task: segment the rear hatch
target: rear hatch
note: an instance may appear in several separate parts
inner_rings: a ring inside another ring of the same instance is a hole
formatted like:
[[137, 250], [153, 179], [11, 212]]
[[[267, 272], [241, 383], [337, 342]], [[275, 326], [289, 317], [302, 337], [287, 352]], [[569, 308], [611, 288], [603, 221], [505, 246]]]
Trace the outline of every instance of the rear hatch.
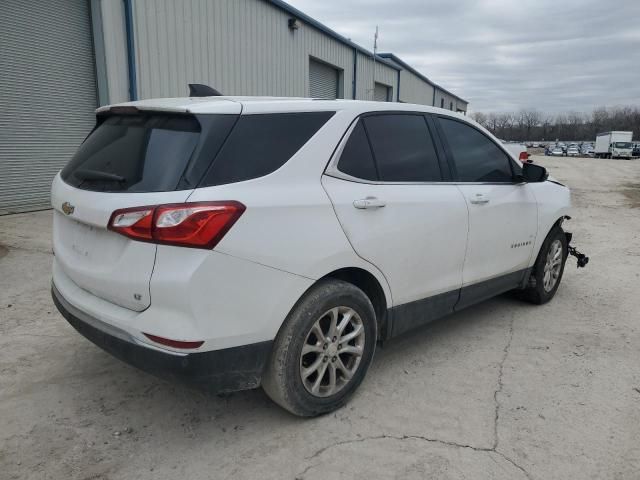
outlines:
[[151, 304], [149, 285], [155, 262], [156, 245], [130, 239], [107, 228], [113, 212], [118, 209], [151, 205], [185, 202], [209, 166], [240, 113], [240, 104], [234, 114], [227, 104], [224, 114], [195, 115], [183, 113], [143, 110], [127, 107], [119, 110], [115, 108], [99, 115], [97, 125], [65, 168], [55, 178], [52, 189], [52, 204], [54, 208], [53, 240], [56, 270], [68, 277], [81, 288], [112, 303], [140, 312]]

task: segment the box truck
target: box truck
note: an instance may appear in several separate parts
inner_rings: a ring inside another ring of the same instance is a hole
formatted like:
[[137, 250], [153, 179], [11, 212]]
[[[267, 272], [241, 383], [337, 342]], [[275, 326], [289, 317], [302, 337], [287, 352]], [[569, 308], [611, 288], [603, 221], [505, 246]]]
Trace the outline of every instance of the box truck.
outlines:
[[633, 132], [629, 131], [611, 131], [597, 134], [595, 148], [595, 156], [599, 158], [632, 158], [632, 152], [633, 148], [632, 139]]

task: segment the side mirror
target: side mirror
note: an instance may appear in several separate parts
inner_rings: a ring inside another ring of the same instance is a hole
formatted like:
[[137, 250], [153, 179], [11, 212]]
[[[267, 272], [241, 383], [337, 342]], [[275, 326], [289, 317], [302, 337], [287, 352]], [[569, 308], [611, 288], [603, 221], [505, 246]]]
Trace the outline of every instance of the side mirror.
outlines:
[[548, 178], [548, 173], [546, 169], [542, 166], [531, 163], [524, 163], [522, 168], [522, 172], [518, 178], [524, 182], [530, 183], [545, 182]]

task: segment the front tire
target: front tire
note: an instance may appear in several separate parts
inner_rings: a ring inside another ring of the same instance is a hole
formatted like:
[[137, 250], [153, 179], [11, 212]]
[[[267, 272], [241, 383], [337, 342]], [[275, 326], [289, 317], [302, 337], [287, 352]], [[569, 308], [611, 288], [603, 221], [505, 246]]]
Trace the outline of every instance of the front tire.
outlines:
[[560, 284], [562, 277], [568, 253], [568, 245], [566, 236], [561, 227], [555, 226], [548, 235], [541, 248], [532, 271], [530, 281], [530, 286], [523, 291], [521, 296], [525, 300], [538, 305], [546, 303], [553, 298]]
[[289, 314], [275, 340], [273, 350], [262, 380], [262, 387], [273, 401], [292, 413], [301, 416], [314, 416], [333, 411], [345, 403], [362, 382], [373, 357], [377, 339], [377, 326], [375, 312], [370, 300], [363, 291], [351, 284], [340, 280], [331, 279], [321, 281], [306, 292]]

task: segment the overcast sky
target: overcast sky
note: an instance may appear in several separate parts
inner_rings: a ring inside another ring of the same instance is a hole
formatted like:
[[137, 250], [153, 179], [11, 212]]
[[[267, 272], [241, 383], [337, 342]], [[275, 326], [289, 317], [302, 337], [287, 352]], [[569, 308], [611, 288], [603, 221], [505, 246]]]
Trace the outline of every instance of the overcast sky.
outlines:
[[470, 102], [470, 111], [516, 111], [522, 108], [536, 108], [542, 112], [581, 111], [588, 112], [597, 106], [640, 105], [640, 0], [326, 0], [287, 0], [290, 4], [367, 49], [372, 50], [375, 25], [380, 27], [378, 52], [392, 52], [434, 81]]

